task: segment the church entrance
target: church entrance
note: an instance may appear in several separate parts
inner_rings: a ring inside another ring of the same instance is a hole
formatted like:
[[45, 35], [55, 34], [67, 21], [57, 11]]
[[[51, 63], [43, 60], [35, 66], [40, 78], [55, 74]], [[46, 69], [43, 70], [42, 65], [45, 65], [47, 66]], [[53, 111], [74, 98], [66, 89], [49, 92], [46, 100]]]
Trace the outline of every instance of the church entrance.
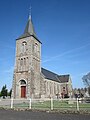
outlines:
[[20, 80], [21, 92], [21, 98], [26, 98], [26, 84], [25, 80]]
[[21, 86], [21, 98], [26, 98], [26, 86]]

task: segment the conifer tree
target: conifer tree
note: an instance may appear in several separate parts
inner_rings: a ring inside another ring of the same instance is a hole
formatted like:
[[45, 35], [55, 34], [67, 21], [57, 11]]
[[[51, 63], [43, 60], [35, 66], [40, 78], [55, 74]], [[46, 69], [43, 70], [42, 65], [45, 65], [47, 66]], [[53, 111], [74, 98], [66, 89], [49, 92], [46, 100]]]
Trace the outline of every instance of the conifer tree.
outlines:
[[5, 84], [2, 88], [1, 92], [1, 96], [3, 96], [4, 100], [6, 96], [7, 98], [7, 95], [8, 91], [6, 86]]

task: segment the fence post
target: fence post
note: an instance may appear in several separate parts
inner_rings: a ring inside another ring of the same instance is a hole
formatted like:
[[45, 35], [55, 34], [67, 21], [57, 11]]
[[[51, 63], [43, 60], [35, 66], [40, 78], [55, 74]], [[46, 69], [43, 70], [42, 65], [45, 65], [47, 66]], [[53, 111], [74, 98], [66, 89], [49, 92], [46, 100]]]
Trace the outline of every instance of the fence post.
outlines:
[[51, 96], [51, 110], [53, 110], [53, 98]]
[[13, 96], [11, 99], [11, 110], [13, 107]]
[[29, 109], [31, 109], [31, 97], [29, 100]]
[[77, 96], [77, 111], [79, 111], [79, 100]]

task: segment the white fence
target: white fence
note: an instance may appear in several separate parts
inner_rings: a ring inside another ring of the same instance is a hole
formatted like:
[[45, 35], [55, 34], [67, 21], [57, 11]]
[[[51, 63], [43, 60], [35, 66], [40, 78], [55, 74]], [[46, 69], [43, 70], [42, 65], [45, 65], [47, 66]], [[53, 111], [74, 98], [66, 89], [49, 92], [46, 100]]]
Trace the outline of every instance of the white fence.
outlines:
[[16, 108], [31, 109], [40, 109], [51, 110], [49, 109], [54, 110], [58, 109], [61, 110], [76, 110], [78, 111], [82, 109], [85, 109], [90, 111], [90, 103], [86, 103], [83, 101], [78, 100], [78, 98], [76, 99], [52, 99], [54, 98], [48, 99], [30, 99], [32, 98], [28, 99], [16, 99], [10, 98], [12, 99], [1, 99], [0, 102], [0, 107], [7, 108], [13, 108], [11, 109]]

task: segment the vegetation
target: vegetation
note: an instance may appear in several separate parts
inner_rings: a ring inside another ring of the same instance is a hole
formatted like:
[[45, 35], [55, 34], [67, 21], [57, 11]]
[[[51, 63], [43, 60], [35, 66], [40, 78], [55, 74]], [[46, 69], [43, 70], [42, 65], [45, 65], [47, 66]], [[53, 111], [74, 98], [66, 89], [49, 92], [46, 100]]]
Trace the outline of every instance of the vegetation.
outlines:
[[90, 71], [89, 73], [83, 76], [82, 79], [84, 83], [88, 89], [89, 96], [90, 94]]
[[1, 92], [1, 96], [3, 96], [4, 100], [6, 96], [7, 98], [7, 89], [6, 84], [4, 87], [3, 85]]
[[12, 89], [10, 89], [9, 93], [8, 91], [8, 97], [9, 95], [11, 99]]
[[[53, 109], [56, 110], [77, 110], [77, 105], [76, 101], [73, 101], [72, 104], [67, 103], [70, 101], [65, 100], [67, 101], [63, 100], [65, 101], [61, 100], [54, 100], [53, 103]], [[50, 101], [44, 101], [40, 102], [36, 101], [38, 102], [32, 102], [31, 107], [33, 109], [40, 109], [45, 110], [43, 109], [47, 110], [50, 110], [51, 109], [51, 105]], [[14, 104], [14, 108], [29, 108], [29, 103], [27, 102], [21, 102], [23, 103]], [[88, 103], [79, 103], [79, 106], [80, 110], [90, 110], [90, 103], [86, 104]]]
[[87, 90], [87, 88], [76, 88], [74, 89], [73, 90], [73, 97], [78, 98], [76, 97], [83, 98], [84, 97]]
[[5, 85], [4, 85], [1, 90], [0, 95], [1, 98], [2, 96], [4, 100], [7, 96], [8, 96], [12, 97], [11, 96], [12, 89], [8, 92], [7, 86]]
[[90, 87], [90, 71], [89, 73], [83, 76], [82, 79], [85, 85], [89, 87]]
[[1, 96], [1, 91], [0, 93], [0, 98]]

